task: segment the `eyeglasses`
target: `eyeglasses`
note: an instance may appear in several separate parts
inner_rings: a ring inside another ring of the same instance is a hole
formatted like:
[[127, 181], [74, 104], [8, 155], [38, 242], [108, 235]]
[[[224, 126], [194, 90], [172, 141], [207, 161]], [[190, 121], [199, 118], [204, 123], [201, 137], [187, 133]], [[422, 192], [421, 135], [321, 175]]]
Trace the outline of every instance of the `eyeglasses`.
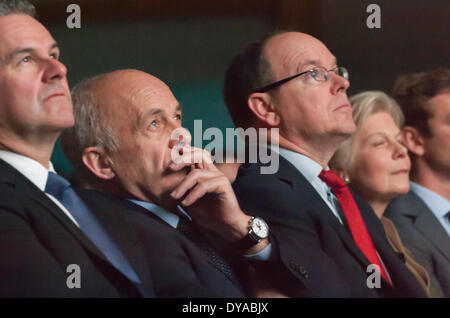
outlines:
[[255, 90], [250, 93], [257, 93], [255, 92], [263, 93], [280, 86], [285, 83], [293, 79], [303, 75], [309, 73], [312, 78], [317, 81], [323, 82], [328, 80], [328, 72], [332, 71], [336, 74], [348, 80], [349, 76], [348, 70], [344, 67], [336, 67], [332, 69], [328, 70], [326, 68], [318, 66], [311, 69], [292, 76], [286, 78], [273, 83], [256, 90]]

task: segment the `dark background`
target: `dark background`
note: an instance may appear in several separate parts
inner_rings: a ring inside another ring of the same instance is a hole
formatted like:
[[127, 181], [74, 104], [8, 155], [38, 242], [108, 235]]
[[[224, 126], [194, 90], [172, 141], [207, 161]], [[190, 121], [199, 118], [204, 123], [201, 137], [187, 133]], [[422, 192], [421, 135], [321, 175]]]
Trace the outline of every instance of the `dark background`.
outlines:
[[[366, 90], [389, 90], [398, 74], [430, 70], [438, 66], [450, 66], [450, 0], [238, 0], [69, 0], [31, 0], [36, 6], [40, 20], [47, 26], [62, 50], [62, 60], [69, 69], [68, 77], [71, 87], [85, 77], [123, 68], [136, 68], [155, 75], [167, 83], [183, 106], [184, 125], [193, 133], [193, 119], [203, 119], [203, 129], [214, 127], [234, 127], [222, 100], [222, 87], [223, 75], [230, 59], [247, 44], [276, 29], [297, 30], [312, 34], [324, 42], [342, 65], [349, 69], [351, 83], [349, 95]], [[70, 29], [66, 27], [66, 8], [71, 2], [81, 6], [81, 29]], [[366, 25], [367, 14], [366, 9], [371, 2], [381, 6], [381, 29], [369, 29]], [[58, 144], [52, 159], [57, 169], [64, 174], [70, 174], [70, 166], [64, 157]]]

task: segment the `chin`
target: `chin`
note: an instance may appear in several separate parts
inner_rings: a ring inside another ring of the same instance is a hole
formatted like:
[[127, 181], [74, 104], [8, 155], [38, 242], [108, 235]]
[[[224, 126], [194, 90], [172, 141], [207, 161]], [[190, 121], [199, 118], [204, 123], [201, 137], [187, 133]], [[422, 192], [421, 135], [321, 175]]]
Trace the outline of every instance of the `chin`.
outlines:
[[401, 195], [405, 194], [409, 192], [409, 183], [408, 185], [402, 186], [397, 186], [390, 191], [390, 194], [392, 198], [394, 198]]
[[355, 132], [356, 128], [356, 127], [352, 119], [348, 120], [342, 121], [339, 122], [337, 127], [334, 129], [335, 135], [338, 135], [344, 137], [349, 137]]
[[409, 180], [409, 176], [406, 174], [404, 174], [393, 180], [392, 181], [393, 190], [394, 190], [400, 194], [403, 194], [409, 192], [410, 188]]
[[57, 122], [55, 122], [54, 126], [59, 128], [64, 129], [72, 127], [75, 123], [74, 116], [73, 118], [73, 114], [70, 110], [70, 113], [68, 112], [60, 115]]
[[410, 189], [409, 184], [408, 184], [404, 186], [399, 188], [398, 190], [397, 188], [397, 191], [399, 195], [408, 193]]
[[55, 110], [46, 116], [50, 117], [49, 121], [52, 123], [50, 125], [61, 128], [69, 128], [73, 126], [75, 122], [73, 111], [70, 103], [66, 105], [63, 105], [59, 106], [59, 109]]
[[352, 118], [350, 116], [350, 119], [343, 123], [341, 127], [344, 132], [350, 135], [354, 133], [356, 129], [356, 126]]

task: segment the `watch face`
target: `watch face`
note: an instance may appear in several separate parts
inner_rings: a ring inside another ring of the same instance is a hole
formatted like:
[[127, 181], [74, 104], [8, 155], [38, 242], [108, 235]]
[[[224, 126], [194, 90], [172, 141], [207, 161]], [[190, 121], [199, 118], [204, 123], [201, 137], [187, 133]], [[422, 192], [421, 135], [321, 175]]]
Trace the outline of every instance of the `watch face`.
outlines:
[[265, 221], [259, 218], [255, 218], [252, 225], [252, 229], [255, 234], [261, 238], [265, 238], [268, 237], [269, 233], [269, 229], [268, 226]]

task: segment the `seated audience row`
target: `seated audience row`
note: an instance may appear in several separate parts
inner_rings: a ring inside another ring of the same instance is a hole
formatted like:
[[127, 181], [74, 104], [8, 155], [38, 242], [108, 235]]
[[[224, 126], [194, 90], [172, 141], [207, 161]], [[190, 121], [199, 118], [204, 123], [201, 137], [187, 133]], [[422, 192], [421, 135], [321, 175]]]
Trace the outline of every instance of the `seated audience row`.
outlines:
[[[182, 126], [182, 108], [166, 84], [152, 75], [136, 70], [119, 70], [85, 79], [70, 92], [66, 77], [67, 69], [59, 60], [59, 48], [47, 29], [34, 18], [34, 8], [27, 0], [6, 0], [0, 6], [0, 297], [443, 297], [449, 297], [450, 255], [449, 233], [450, 165], [448, 161], [450, 104], [449, 71], [444, 69], [403, 78], [392, 92], [406, 114], [405, 128], [401, 110], [394, 100], [381, 92], [366, 92], [347, 99], [348, 72], [321, 41], [305, 33], [285, 32], [273, 34], [251, 45], [233, 59], [226, 74], [224, 90], [225, 102], [237, 127], [276, 128], [280, 134], [269, 133], [267, 142], [257, 144], [278, 155], [279, 167], [275, 173], [263, 174], [260, 169], [268, 164], [258, 161], [215, 166], [208, 151], [190, 146], [191, 136]], [[64, 151], [73, 166], [76, 186], [56, 173], [50, 159], [56, 140], [61, 134]], [[408, 151], [412, 154], [411, 192], [409, 178], [410, 162]]]

